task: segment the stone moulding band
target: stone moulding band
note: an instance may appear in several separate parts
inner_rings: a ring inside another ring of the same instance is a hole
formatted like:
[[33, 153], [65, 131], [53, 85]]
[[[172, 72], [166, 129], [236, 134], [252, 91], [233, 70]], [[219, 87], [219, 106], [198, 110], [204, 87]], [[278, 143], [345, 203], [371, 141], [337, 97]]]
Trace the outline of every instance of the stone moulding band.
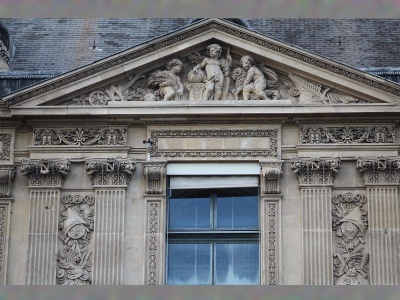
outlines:
[[99, 73], [103, 71], [141, 57], [158, 50], [172, 45], [205, 32], [215, 30], [228, 34], [280, 54], [324, 70], [329, 72], [380, 90], [396, 96], [400, 96], [400, 89], [372, 78], [368, 75], [360, 74], [361, 72], [329, 62], [322, 58], [317, 58], [311, 55], [277, 42], [271, 39], [261, 37], [257, 34], [237, 28], [212, 20], [188, 30], [165, 38], [133, 50], [107, 61], [104, 61], [94, 66], [51, 82], [44, 85], [8, 99], [6, 103], [10, 105], [14, 104], [45, 93], [64, 86], [82, 79]]

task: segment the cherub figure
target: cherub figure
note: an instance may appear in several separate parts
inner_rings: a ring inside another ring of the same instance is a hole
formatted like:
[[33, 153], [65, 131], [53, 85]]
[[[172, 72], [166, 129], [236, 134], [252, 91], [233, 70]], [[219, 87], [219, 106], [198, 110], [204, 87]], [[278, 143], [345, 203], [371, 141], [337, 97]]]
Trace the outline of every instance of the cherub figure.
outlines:
[[205, 68], [206, 75], [205, 82], [205, 90], [203, 94], [203, 99], [206, 100], [212, 99], [212, 94], [214, 100], [219, 100], [223, 93], [224, 87], [228, 88], [229, 84], [229, 72], [232, 62], [232, 58], [230, 55], [228, 48], [227, 58], [221, 58], [222, 51], [222, 47], [217, 44], [212, 44], [207, 47], [209, 58], [204, 58], [202, 62], [194, 67], [193, 71], [195, 75], [199, 69]]
[[167, 101], [172, 100], [176, 100], [183, 96], [183, 85], [180, 79], [179, 75], [183, 65], [181, 61], [177, 59], [173, 59], [167, 63], [163, 71], [159, 70], [151, 74], [147, 84], [149, 88], [158, 88], [160, 95], [163, 99]]

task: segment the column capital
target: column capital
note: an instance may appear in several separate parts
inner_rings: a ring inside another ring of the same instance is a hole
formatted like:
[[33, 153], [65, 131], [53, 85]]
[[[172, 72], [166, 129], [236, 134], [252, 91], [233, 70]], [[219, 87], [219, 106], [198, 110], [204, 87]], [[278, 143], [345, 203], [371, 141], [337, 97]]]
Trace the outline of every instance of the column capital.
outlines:
[[86, 170], [91, 177], [91, 181], [93, 185], [102, 186], [124, 186], [128, 185], [131, 179], [130, 175], [131, 176], [134, 172], [136, 168], [136, 161], [132, 159], [106, 158], [108, 159], [88, 159], [85, 164]]
[[15, 166], [11, 165], [7, 166], [3, 165], [1, 166], [0, 167], [0, 198], [10, 198], [11, 196], [11, 191], [12, 183], [15, 177]]
[[298, 176], [299, 184], [308, 185], [332, 185], [333, 183], [335, 173], [339, 171], [340, 167], [341, 159], [337, 157], [333, 158], [291, 158], [291, 170]]
[[146, 179], [146, 187], [145, 194], [161, 194], [165, 193], [165, 188], [166, 168], [167, 162], [145, 162], [143, 172]]
[[21, 173], [26, 176], [29, 176], [29, 183], [30, 187], [61, 187], [64, 181], [64, 176], [70, 172], [71, 167], [71, 163], [69, 159], [64, 159], [52, 160], [43, 159], [39, 160], [21, 160]]
[[363, 179], [366, 185], [398, 185], [400, 177], [400, 157], [359, 157], [356, 163], [357, 168], [363, 176]]

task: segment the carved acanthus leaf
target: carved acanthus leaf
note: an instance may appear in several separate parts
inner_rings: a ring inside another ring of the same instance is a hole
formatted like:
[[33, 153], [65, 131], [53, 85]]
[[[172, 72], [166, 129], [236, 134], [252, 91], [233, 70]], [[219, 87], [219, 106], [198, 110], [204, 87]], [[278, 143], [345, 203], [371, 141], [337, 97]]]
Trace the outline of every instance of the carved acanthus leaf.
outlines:
[[329, 159], [315, 158], [306, 159], [298, 158], [291, 158], [291, 169], [297, 176], [300, 184], [305, 184], [309, 185], [316, 184], [333, 184], [334, 174], [339, 171], [341, 162], [340, 158], [327, 158]]
[[7, 198], [11, 197], [11, 191], [12, 183], [15, 177], [16, 172], [14, 166], [0, 166], [0, 198]]
[[136, 168], [136, 163], [134, 159], [118, 159], [111, 158], [107, 159], [93, 159], [87, 160], [85, 164], [86, 170], [91, 177], [92, 185], [112, 185], [116, 186], [129, 184], [131, 176], [134, 172]]
[[353, 127], [345, 126], [343, 127], [302, 127], [300, 133], [300, 139], [302, 144], [314, 144], [337, 143], [343, 143], [347, 144], [356, 143], [395, 143], [395, 126], [384, 126], [362, 127]]
[[283, 168], [282, 162], [261, 162], [261, 171], [263, 191], [264, 194], [279, 194], [281, 190], [280, 187], [280, 180], [283, 173], [282, 166]]
[[144, 167], [144, 175], [146, 179], [146, 194], [161, 194], [165, 192], [165, 188], [164, 181], [166, 173], [165, 165], [167, 165], [164, 163], [146, 163]]
[[357, 161], [357, 167], [363, 175], [364, 182], [367, 184], [399, 184], [400, 174], [400, 157], [389, 158], [383, 157], [375, 157], [371, 158], [359, 158]]
[[44, 160], [21, 160], [21, 173], [26, 176], [29, 176], [30, 186], [61, 186], [63, 182], [65, 175], [69, 173], [71, 168], [71, 164], [68, 159], [52, 160]]

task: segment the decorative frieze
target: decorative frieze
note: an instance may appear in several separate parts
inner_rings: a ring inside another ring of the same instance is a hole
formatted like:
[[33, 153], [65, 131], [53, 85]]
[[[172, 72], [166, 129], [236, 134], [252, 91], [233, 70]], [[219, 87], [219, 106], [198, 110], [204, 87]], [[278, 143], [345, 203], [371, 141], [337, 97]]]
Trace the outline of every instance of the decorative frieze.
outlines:
[[15, 177], [15, 167], [13, 166], [0, 166], [0, 198], [7, 198], [11, 197], [11, 191], [12, 183]]
[[0, 133], [0, 163], [2, 160], [5, 161], [10, 160], [11, 150], [11, 144], [12, 134], [10, 133]]
[[359, 158], [357, 161], [357, 167], [364, 176], [363, 177], [365, 184], [372, 184], [370, 185], [379, 184], [399, 185], [400, 165], [400, 158], [373, 157], [375, 158]]
[[265, 194], [278, 194], [281, 192], [280, 183], [281, 177], [283, 173], [282, 166], [283, 161], [278, 161], [280, 162], [260, 162], [261, 166], [262, 191]]
[[328, 159], [316, 158], [305, 159], [299, 158], [291, 158], [291, 168], [298, 178], [300, 184], [310, 185], [317, 184], [323, 184], [321, 185], [329, 184], [333, 184], [334, 174], [337, 173], [340, 168], [340, 158], [326, 158]]
[[146, 163], [144, 166], [144, 175], [146, 179], [146, 188], [145, 193], [148, 194], [161, 194], [165, 193], [165, 184], [166, 170], [165, 168], [166, 164], [164, 163]]
[[90, 196], [86, 196], [82, 197], [78, 195], [72, 196], [68, 195], [61, 198], [61, 203], [65, 206], [61, 212], [61, 220], [59, 224], [59, 238], [62, 242], [63, 246], [59, 251], [57, 257], [58, 262], [57, 283], [63, 285], [90, 285], [92, 280], [91, 276], [92, 254], [88, 249], [94, 227], [94, 211], [93, 207], [94, 201], [94, 197]]
[[71, 164], [68, 159], [52, 160], [47, 160], [43, 159], [41, 160], [21, 160], [21, 173], [26, 176], [29, 176], [29, 181], [30, 187], [40, 187], [61, 186], [64, 179], [64, 175], [68, 174], [71, 168]]
[[111, 158], [107, 159], [93, 159], [87, 160], [85, 164], [86, 170], [91, 177], [92, 185], [104, 186], [106, 185], [117, 186], [125, 185], [129, 184], [131, 177], [130, 177], [134, 172], [136, 168], [136, 163], [134, 159], [118, 159]]
[[332, 226], [336, 236], [335, 241], [336, 250], [333, 256], [333, 269], [336, 285], [369, 285], [368, 275], [369, 271], [369, 256], [365, 242], [366, 230], [368, 226], [368, 222], [367, 213], [363, 207], [367, 200], [365, 196], [348, 193], [344, 195], [338, 195], [332, 198], [333, 207], [332, 214]]
[[62, 128], [58, 129], [42, 128], [37, 128], [33, 130], [33, 146], [45, 146], [49, 145], [53, 146], [64, 145], [84, 146], [97, 145], [126, 145], [126, 139], [127, 131], [123, 128], [113, 128], [108, 127], [106, 128]]
[[355, 127], [345, 126], [343, 127], [302, 127], [300, 131], [300, 142], [303, 144], [321, 144], [338, 143], [342, 144], [365, 143], [395, 143], [395, 126], [384, 126], [362, 127]]

